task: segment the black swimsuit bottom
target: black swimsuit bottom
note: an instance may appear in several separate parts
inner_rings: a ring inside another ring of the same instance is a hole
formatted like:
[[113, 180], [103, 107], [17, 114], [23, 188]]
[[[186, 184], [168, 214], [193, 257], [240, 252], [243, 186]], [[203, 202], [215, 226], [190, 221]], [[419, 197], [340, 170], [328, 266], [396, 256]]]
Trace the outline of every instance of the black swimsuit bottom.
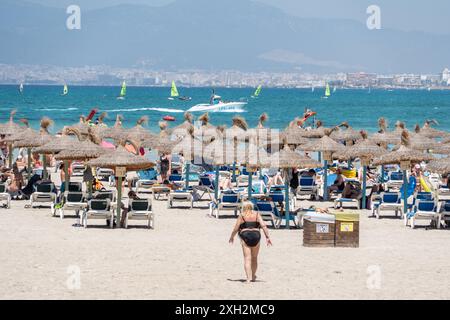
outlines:
[[239, 234], [240, 238], [244, 241], [246, 245], [250, 247], [254, 247], [258, 245], [260, 241], [261, 237], [261, 234], [259, 230], [260, 226], [259, 222], [257, 221], [252, 222], [248, 222], [242, 217], [244, 221], [240, 226], [240, 229], [252, 229], [250, 230], [244, 230], [239, 232]]

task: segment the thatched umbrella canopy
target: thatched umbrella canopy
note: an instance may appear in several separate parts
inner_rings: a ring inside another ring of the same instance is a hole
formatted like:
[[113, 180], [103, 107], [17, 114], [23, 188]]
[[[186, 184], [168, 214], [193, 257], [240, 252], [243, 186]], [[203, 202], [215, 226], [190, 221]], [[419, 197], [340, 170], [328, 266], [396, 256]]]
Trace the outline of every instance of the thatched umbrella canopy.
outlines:
[[112, 150], [104, 148], [96, 144], [89, 140], [87, 140], [76, 143], [76, 148], [66, 149], [58, 153], [55, 157], [58, 160], [79, 160], [84, 161], [90, 159], [97, 158], [102, 155], [107, 153], [111, 153]]
[[7, 136], [3, 139], [1, 140], [2, 142], [11, 143], [24, 139], [30, 136], [38, 134], [39, 133], [31, 128], [30, 129], [29, 123], [27, 119], [20, 119], [20, 123], [21, 122], [25, 125], [25, 129], [24, 130], [21, 126], [21, 130], [11, 135]]
[[220, 138], [224, 127], [219, 128], [209, 123], [210, 120], [209, 115], [210, 114], [206, 113], [202, 115], [197, 120], [201, 122], [201, 124], [199, 128], [195, 128], [195, 136], [199, 138], [205, 143], [210, 143], [216, 139]]
[[80, 121], [70, 126], [65, 127], [63, 130], [67, 128], [72, 129], [76, 129], [84, 139], [88, 134], [89, 129], [90, 127], [85, 118], [83, 115], [81, 115], [79, 120]]
[[33, 135], [31, 135], [23, 139], [16, 141], [13, 146], [16, 148], [26, 147], [27, 148], [38, 147], [43, 145], [51, 141], [53, 138], [50, 134], [48, 129], [49, 127], [53, 122], [52, 120], [46, 117], [43, 117], [41, 121], [41, 128], [39, 132]]
[[419, 133], [424, 136], [430, 138], [440, 138], [444, 137], [448, 135], [448, 132], [436, 129], [430, 126], [434, 124], [438, 126], [438, 122], [435, 120], [426, 120], [425, 123], [422, 128], [421, 128]]
[[305, 130], [304, 137], [307, 138], [321, 138], [326, 135], [326, 133], [328, 129], [324, 127], [322, 121], [318, 120], [316, 123], [316, 128], [309, 130]]
[[3, 124], [0, 124], [0, 135], [11, 135], [16, 134], [24, 128], [20, 126], [20, 125], [14, 122], [14, 115], [16, 114], [16, 110], [12, 110], [10, 113], [10, 116], [9, 121]]
[[172, 134], [177, 136], [179, 137], [183, 137], [187, 135], [188, 134], [188, 130], [193, 126], [193, 121], [194, 119], [192, 113], [191, 113], [187, 111], [184, 114], [184, 122], [181, 124], [172, 129]]
[[144, 124], [148, 123], [148, 117], [146, 116], [142, 116], [142, 117], [138, 119], [135, 126], [127, 131], [126, 136], [126, 138], [137, 142], [139, 145], [139, 142], [144, 140], [148, 138], [154, 138], [157, 136], [148, 130], [143, 127]]
[[[439, 145], [439, 143], [438, 142], [419, 133], [418, 134], [416, 129], [416, 133], [410, 135], [410, 146], [412, 149], [419, 150], [435, 150], [433, 149]], [[393, 150], [397, 150], [400, 146], [396, 146]]]
[[291, 168], [303, 168], [301, 169], [310, 168], [316, 168], [322, 166], [318, 161], [314, 160], [308, 156], [302, 155], [290, 149], [288, 145], [285, 145], [280, 151], [273, 154], [271, 156], [270, 166], [273, 167], [275, 163], [278, 168], [288, 169]]
[[114, 140], [117, 141], [121, 140], [125, 137], [126, 137], [128, 133], [127, 129], [124, 128], [122, 124], [123, 117], [121, 115], [117, 115], [116, 120], [116, 121], [113, 127], [97, 127], [97, 132], [99, 136], [103, 139], [109, 138]]
[[434, 159], [432, 155], [415, 150], [411, 148], [410, 141], [410, 135], [406, 130], [402, 132], [401, 138], [402, 142], [400, 147], [395, 151], [390, 152], [383, 155], [374, 159], [373, 163], [376, 165], [395, 164], [400, 164], [405, 161], [412, 162], [417, 162], [428, 161]]
[[397, 121], [395, 126], [396, 128], [392, 131], [388, 131], [386, 121], [384, 118], [380, 118], [378, 121], [380, 129], [378, 133], [376, 133], [369, 138], [376, 143], [387, 147], [388, 144], [399, 144], [401, 141], [401, 136], [402, 132], [406, 130], [404, 122]]
[[[347, 122], [344, 122], [338, 126], [338, 129], [333, 132], [329, 137], [337, 141], [343, 141], [347, 143], [350, 142], [357, 141], [362, 139], [361, 134], [360, 132], [355, 130], [350, 126], [349, 126]], [[341, 130], [340, 128], [345, 126], [346, 130]]]
[[343, 149], [333, 154], [334, 157], [340, 160], [352, 160], [357, 158], [366, 159], [371, 159], [380, 156], [386, 152], [385, 148], [380, 147], [374, 142], [368, 138], [367, 132], [361, 130], [360, 135], [363, 138], [355, 144], [349, 147]]
[[79, 141], [77, 137], [75, 139], [67, 134], [68, 131], [64, 131], [62, 137], [55, 137], [45, 144], [41, 146], [33, 148], [32, 152], [36, 153], [45, 154], [51, 154], [60, 152], [64, 150], [69, 150], [78, 148], [78, 143]]
[[91, 160], [87, 163], [90, 166], [95, 167], [99, 167], [110, 168], [114, 169], [117, 167], [125, 167], [127, 171], [133, 171], [147, 169], [152, 167], [156, 164], [143, 157], [135, 155], [129, 152], [122, 146], [117, 146], [119, 147], [115, 150], [104, 154], [95, 159]]
[[436, 143], [432, 150], [432, 153], [437, 154], [450, 155], [450, 144], [446, 143], [448, 144], [440, 143]]
[[438, 173], [445, 176], [446, 175], [450, 174], [450, 159], [448, 156], [447, 158], [443, 158], [431, 161], [427, 164], [427, 167], [430, 171]]
[[332, 133], [333, 129], [326, 129], [325, 134], [322, 138], [313, 140], [310, 142], [304, 145], [299, 146], [298, 148], [299, 150], [308, 151], [312, 151], [328, 153], [332, 153], [343, 150], [345, 147], [329, 137], [330, 134]]
[[241, 141], [247, 140], [248, 138], [248, 125], [244, 118], [239, 116], [235, 116], [232, 120], [232, 126], [229, 128], [225, 129], [225, 139], [231, 141], [237, 139]]

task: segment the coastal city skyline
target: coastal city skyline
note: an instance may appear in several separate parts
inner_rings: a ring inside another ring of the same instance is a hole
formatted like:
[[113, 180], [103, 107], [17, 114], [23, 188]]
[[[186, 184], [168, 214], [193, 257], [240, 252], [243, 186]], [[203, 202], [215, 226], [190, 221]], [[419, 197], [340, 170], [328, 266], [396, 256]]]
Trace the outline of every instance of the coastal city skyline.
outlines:
[[228, 87], [233, 88], [262, 86], [272, 88], [310, 88], [325, 87], [327, 83], [332, 86], [343, 88], [383, 88], [450, 89], [450, 70], [446, 66], [442, 71], [431, 74], [418, 74], [412, 73], [390, 74], [359, 72], [347, 72], [318, 74], [305, 72], [246, 72], [235, 70], [220, 70], [214, 71], [197, 69], [174, 71], [154, 70], [142, 68], [122, 68], [103, 66], [64, 67], [44, 65], [12, 65], [0, 64], [0, 85], [7, 85], [61, 85], [112, 86], [119, 85], [123, 80], [130, 86], [168, 87], [173, 80], [180, 87]]

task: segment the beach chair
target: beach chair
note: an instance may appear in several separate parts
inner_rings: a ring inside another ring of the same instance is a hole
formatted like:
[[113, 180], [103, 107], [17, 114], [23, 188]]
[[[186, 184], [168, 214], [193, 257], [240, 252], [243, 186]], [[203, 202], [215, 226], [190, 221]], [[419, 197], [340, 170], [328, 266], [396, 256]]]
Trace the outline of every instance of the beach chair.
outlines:
[[66, 191], [73, 192], [82, 192], [82, 183], [80, 182], [71, 182], [73, 181], [69, 182], [68, 190]]
[[398, 216], [399, 212], [402, 216], [403, 214], [403, 207], [401, 199], [401, 194], [399, 193], [383, 192], [385, 193], [381, 193], [379, 203], [375, 203], [372, 215], [375, 215], [377, 219], [380, 219], [380, 212], [383, 211], [393, 211], [395, 212], [395, 216]]
[[443, 185], [439, 185], [439, 187], [437, 191], [438, 199], [442, 201], [450, 200], [450, 190], [447, 186]]
[[438, 229], [440, 228], [441, 220], [441, 215], [438, 211], [436, 202], [432, 200], [431, 201], [427, 200], [418, 200], [412, 211], [405, 215], [405, 225], [410, 225], [413, 230], [416, 225], [416, 220], [426, 220], [430, 221], [430, 224], [434, 223]]
[[158, 185], [153, 185], [151, 191], [152, 189], [153, 199], [156, 200], [160, 200], [161, 196], [165, 195], [167, 199], [169, 198], [169, 194], [170, 194], [172, 190], [169, 186], [162, 184], [156, 184]]
[[189, 190], [171, 190], [168, 197], [167, 206], [168, 208], [172, 208], [174, 202], [188, 202], [190, 203], [190, 207], [192, 210], [193, 206], [193, 199], [192, 192]]
[[184, 187], [185, 183], [184, 179], [183, 181], [183, 176], [180, 174], [171, 174], [169, 177], [169, 182], [181, 187]]
[[205, 195], [207, 195], [209, 200], [214, 201], [215, 186], [214, 182], [210, 177], [206, 175], [207, 176], [200, 176], [199, 179], [199, 184], [198, 186], [194, 186], [193, 188], [198, 194], [198, 198], [193, 201], [198, 201], [202, 200]]
[[235, 217], [241, 210], [241, 203], [240, 199], [239, 194], [235, 193], [221, 193], [218, 202], [213, 201], [210, 205], [210, 216], [214, 216], [213, 215], [217, 218], [219, 218], [220, 212], [222, 210], [234, 211]]
[[448, 201], [443, 201], [441, 204], [440, 210], [439, 211], [441, 216], [440, 218], [441, 222], [444, 222], [447, 227], [449, 225], [450, 217], [450, 200], [446, 200]]
[[2, 203], [3, 207], [10, 208], [11, 199], [11, 195], [8, 193], [6, 184], [2, 183], [1, 185], [0, 183], [0, 203]]
[[157, 178], [157, 172], [154, 168], [150, 168], [152, 169], [146, 170], [137, 171], [138, 180], [136, 182], [136, 193], [143, 192], [143, 190], [147, 190], [150, 191], [153, 186], [153, 185], [158, 183]]
[[85, 168], [85, 165], [83, 163], [77, 162], [73, 162], [71, 165], [72, 176], [83, 176]]
[[113, 228], [114, 222], [113, 212], [111, 209], [111, 202], [109, 198], [105, 199], [93, 199], [89, 200], [87, 209], [83, 215], [83, 225], [86, 229], [88, 224], [88, 219], [103, 219], [107, 221], [109, 220], [110, 228]]
[[59, 208], [58, 209], [59, 215], [61, 219], [64, 219], [65, 211], [70, 210], [76, 211], [75, 212], [76, 216], [77, 216], [81, 215], [79, 213], [87, 208], [87, 204], [85, 201], [85, 196], [83, 192], [75, 192], [69, 191], [64, 193], [63, 200], [63, 205]]
[[316, 182], [315, 184], [315, 180], [313, 177], [305, 176], [300, 176], [299, 179], [299, 185], [297, 188], [296, 192], [296, 196], [297, 198], [303, 196], [309, 196], [311, 200], [316, 200], [317, 196], [318, 196], [317, 191], [318, 193]]
[[[269, 191], [268, 196], [273, 201], [275, 205], [284, 203], [285, 199], [285, 197], [284, 186], [272, 186]], [[292, 195], [291, 191], [289, 194], [289, 203], [290, 209], [294, 209], [296, 205], [296, 197]]]
[[[256, 181], [252, 181], [252, 197], [254, 198], [258, 198], [266, 196], [267, 190], [267, 188], [263, 180], [259, 180], [259, 177]], [[240, 189], [233, 189], [236, 190], [242, 190], [242, 198], [244, 199], [248, 199], [248, 188], [244, 188]]]
[[402, 187], [403, 183], [403, 172], [399, 171], [392, 171], [394, 172], [390, 172], [388, 176], [388, 180], [385, 184], [385, 190], [389, 190], [393, 189], [398, 190]]
[[264, 222], [265, 221], [271, 222], [273, 227], [277, 229], [280, 227], [282, 220], [275, 205], [272, 201], [255, 201], [255, 206], [262, 218]]
[[96, 171], [96, 175], [99, 180], [110, 180], [108, 179], [112, 176], [114, 176], [114, 170], [109, 168], [97, 168]]
[[50, 183], [40, 183], [35, 186], [35, 192], [33, 192], [30, 198], [30, 207], [33, 208], [39, 206], [50, 206], [52, 215], [55, 215], [55, 206], [57, 199], [56, 188], [54, 184], [49, 182]]
[[346, 198], [338, 197], [340, 198], [335, 199], [334, 202], [334, 209], [337, 209], [339, 204], [340, 209], [341, 208], [343, 208], [345, 204], [345, 206], [349, 205], [356, 208], [358, 210], [360, 210], [360, 199]]
[[154, 215], [152, 209], [152, 204], [150, 199], [140, 199], [134, 200], [130, 198], [129, 203], [130, 212], [129, 210], [126, 216], [124, 227], [128, 229], [129, 220], [147, 220], [148, 228], [154, 229]]
[[117, 202], [116, 201], [116, 194], [115, 190], [98, 190], [93, 194], [93, 198], [96, 199], [109, 199], [111, 203]]

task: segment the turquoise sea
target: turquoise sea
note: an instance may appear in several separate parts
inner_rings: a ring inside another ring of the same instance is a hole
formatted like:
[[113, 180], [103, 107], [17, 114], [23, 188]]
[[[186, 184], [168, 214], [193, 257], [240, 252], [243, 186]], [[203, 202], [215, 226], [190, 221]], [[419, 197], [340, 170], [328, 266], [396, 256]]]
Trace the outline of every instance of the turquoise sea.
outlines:
[[[306, 107], [318, 112], [317, 118], [323, 121], [327, 127], [347, 120], [351, 126], [357, 129], [365, 129], [371, 132], [377, 131], [377, 119], [382, 116], [386, 117], [391, 128], [397, 120], [405, 121], [408, 128], [413, 128], [416, 123], [422, 124], [425, 119], [436, 119], [440, 123], [437, 128], [450, 131], [450, 91], [404, 90], [355, 90], [339, 89], [328, 99], [323, 99], [324, 89], [317, 89], [313, 92], [309, 89], [281, 89], [263, 88], [261, 95], [256, 99], [251, 98], [254, 88], [216, 88], [216, 94], [220, 94], [225, 101], [248, 100], [244, 113], [240, 113], [248, 122], [251, 127], [256, 126], [260, 113], [267, 112], [269, 116], [268, 126], [283, 129], [295, 116], [301, 116]], [[183, 121], [183, 112], [198, 103], [208, 103], [212, 90], [208, 88], [178, 88], [180, 95], [192, 96], [192, 101], [168, 100], [170, 88], [141, 87], [128, 87], [126, 100], [116, 100], [120, 87], [69, 86], [69, 95], [61, 96], [63, 86], [37, 86], [25, 85], [23, 94], [19, 93], [18, 86], [2, 85], [0, 89], [0, 122], [7, 122], [11, 108], [17, 109], [16, 119], [27, 117], [34, 128], [38, 128], [40, 117], [47, 116], [54, 120], [53, 132], [78, 121], [79, 115], [87, 115], [92, 108], [97, 108], [101, 112], [105, 110], [108, 114], [107, 123], [112, 124], [117, 114], [123, 115], [125, 127], [132, 127], [141, 115], [149, 116], [149, 128], [158, 132], [158, 123], [164, 115], [174, 116], [177, 120], [169, 125], [174, 126]], [[234, 113], [217, 113], [210, 113], [211, 122], [216, 125], [223, 124], [230, 125]]]

